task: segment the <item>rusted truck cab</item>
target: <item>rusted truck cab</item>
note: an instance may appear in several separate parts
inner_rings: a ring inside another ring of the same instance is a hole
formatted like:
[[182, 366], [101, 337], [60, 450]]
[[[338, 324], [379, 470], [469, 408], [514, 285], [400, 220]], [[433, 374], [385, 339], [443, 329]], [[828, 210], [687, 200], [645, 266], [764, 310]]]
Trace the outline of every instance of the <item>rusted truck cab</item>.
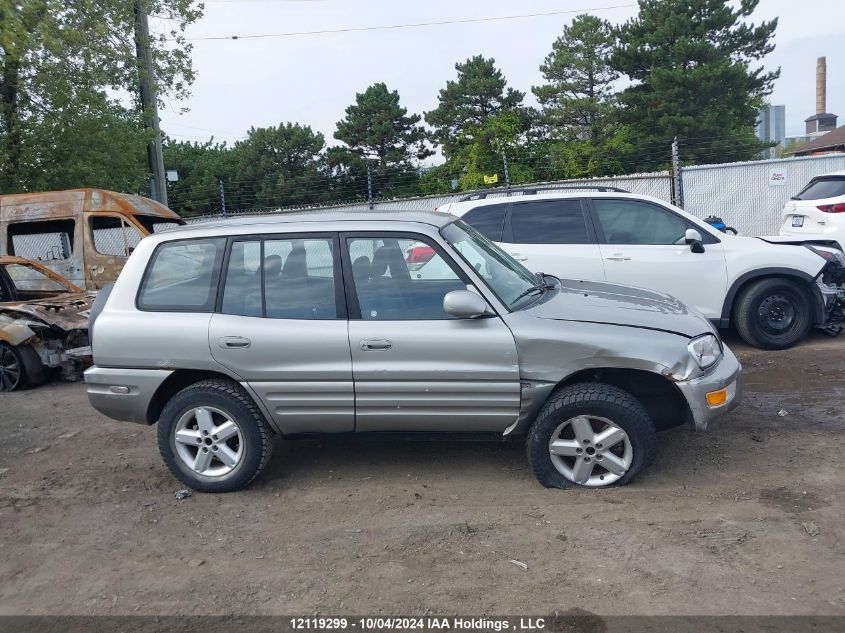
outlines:
[[0, 255], [18, 256], [34, 260], [82, 288], [96, 290], [116, 280], [128, 257], [143, 237], [184, 223], [178, 215], [163, 205], [145, 197], [96, 189], [85, 188], [61, 191], [0, 195]]

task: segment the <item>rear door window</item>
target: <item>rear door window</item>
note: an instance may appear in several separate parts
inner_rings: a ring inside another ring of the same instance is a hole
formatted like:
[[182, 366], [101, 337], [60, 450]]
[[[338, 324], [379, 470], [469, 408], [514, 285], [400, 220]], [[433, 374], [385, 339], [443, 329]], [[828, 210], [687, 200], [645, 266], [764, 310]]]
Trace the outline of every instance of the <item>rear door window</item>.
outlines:
[[224, 314], [285, 319], [320, 320], [337, 318], [334, 238], [301, 238], [292, 236], [291, 238], [242, 241], [232, 243], [227, 270], [221, 309]]
[[224, 237], [213, 239], [187, 240], [168, 242], [161, 245], [157, 248], [148, 267], [139, 292], [138, 305], [140, 309], [150, 311], [213, 312], [216, 300], [216, 292], [226, 241]]
[[8, 229], [9, 254], [40, 261], [59, 260], [66, 260], [72, 257], [74, 249], [74, 237], [75, 221], [71, 219], [28, 222], [18, 222], [9, 224]]
[[469, 224], [480, 233], [492, 241], [501, 243], [502, 239], [504, 221], [508, 205], [506, 204], [498, 204], [481, 206], [471, 210], [462, 217], [463, 221]]
[[513, 204], [511, 218], [512, 242], [516, 244], [582, 244], [593, 243], [588, 227], [586, 214], [579, 199], [564, 199], [560, 200], [542, 200]]
[[815, 200], [841, 196], [845, 196], [845, 177], [822, 177], [813, 179], [798, 195], [793, 197], [793, 200]]

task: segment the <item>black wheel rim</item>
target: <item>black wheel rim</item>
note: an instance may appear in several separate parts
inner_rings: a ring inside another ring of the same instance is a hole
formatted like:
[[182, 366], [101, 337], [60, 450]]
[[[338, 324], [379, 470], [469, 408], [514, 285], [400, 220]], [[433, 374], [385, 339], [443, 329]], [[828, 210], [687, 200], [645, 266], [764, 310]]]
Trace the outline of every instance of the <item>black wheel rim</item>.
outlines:
[[763, 331], [774, 336], [781, 336], [791, 331], [795, 326], [799, 318], [800, 309], [798, 300], [790, 293], [780, 292], [765, 297], [758, 307], [757, 314], [758, 323]]
[[0, 349], [0, 392], [7, 392], [12, 391], [18, 387], [21, 377], [21, 366], [17, 356], [12, 349], [3, 345]]

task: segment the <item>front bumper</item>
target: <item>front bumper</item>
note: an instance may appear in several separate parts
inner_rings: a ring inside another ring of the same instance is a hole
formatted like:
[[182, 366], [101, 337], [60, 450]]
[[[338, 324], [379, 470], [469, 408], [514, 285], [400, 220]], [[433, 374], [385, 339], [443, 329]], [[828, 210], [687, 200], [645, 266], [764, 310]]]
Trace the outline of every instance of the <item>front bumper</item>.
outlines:
[[156, 392], [161, 385], [173, 372], [168, 370], [142, 369], [121, 369], [92, 366], [84, 374], [87, 394], [91, 405], [102, 414], [116, 420], [147, 424], [151, 423], [147, 418], [147, 411]]
[[[710, 421], [722, 415], [735, 408], [740, 403], [742, 395], [741, 365], [733, 353], [728, 347], [724, 345], [724, 353], [722, 358], [715, 367], [707, 374], [696, 379], [675, 383], [686, 400], [690, 411], [690, 424], [696, 430], [702, 431], [706, 429]], [[724, 388], [728, 388], [728, 399], [723, 403], [716, 406], [709, 406], [707, 400], [707, 394]]]

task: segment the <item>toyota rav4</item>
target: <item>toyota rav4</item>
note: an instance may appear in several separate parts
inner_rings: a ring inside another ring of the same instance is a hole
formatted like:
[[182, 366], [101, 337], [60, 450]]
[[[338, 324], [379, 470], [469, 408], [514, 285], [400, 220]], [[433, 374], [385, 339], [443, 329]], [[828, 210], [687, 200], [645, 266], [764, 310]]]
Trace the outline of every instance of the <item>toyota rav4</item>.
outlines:
[[86, 372], [87, 393], [94, 408], [118, 420], [158, 425], [158, 445], [164, 461], [178, 479], [199, 491], [231, 491], [247, 485], [267, 463], [272, 448], [271, 433], [290, 438], [318, 433], [492, 433], [499, 437], [525, 437], [529, 463], [541, 485], [598, 487], [628, 483], [653, 460], [657, 430], [685, 423], [698, 430], [739, 403], [739, 363], [708, 321], [669, 295], [605, 283], [562, 280], [550, 275], [536, 276], [455, 216], [435, 212], [389, 213], [311, 212], [193, 226], [149, 237], [140, 242], [115, 285], [101, 291], [91, 317], [94, 366]]

